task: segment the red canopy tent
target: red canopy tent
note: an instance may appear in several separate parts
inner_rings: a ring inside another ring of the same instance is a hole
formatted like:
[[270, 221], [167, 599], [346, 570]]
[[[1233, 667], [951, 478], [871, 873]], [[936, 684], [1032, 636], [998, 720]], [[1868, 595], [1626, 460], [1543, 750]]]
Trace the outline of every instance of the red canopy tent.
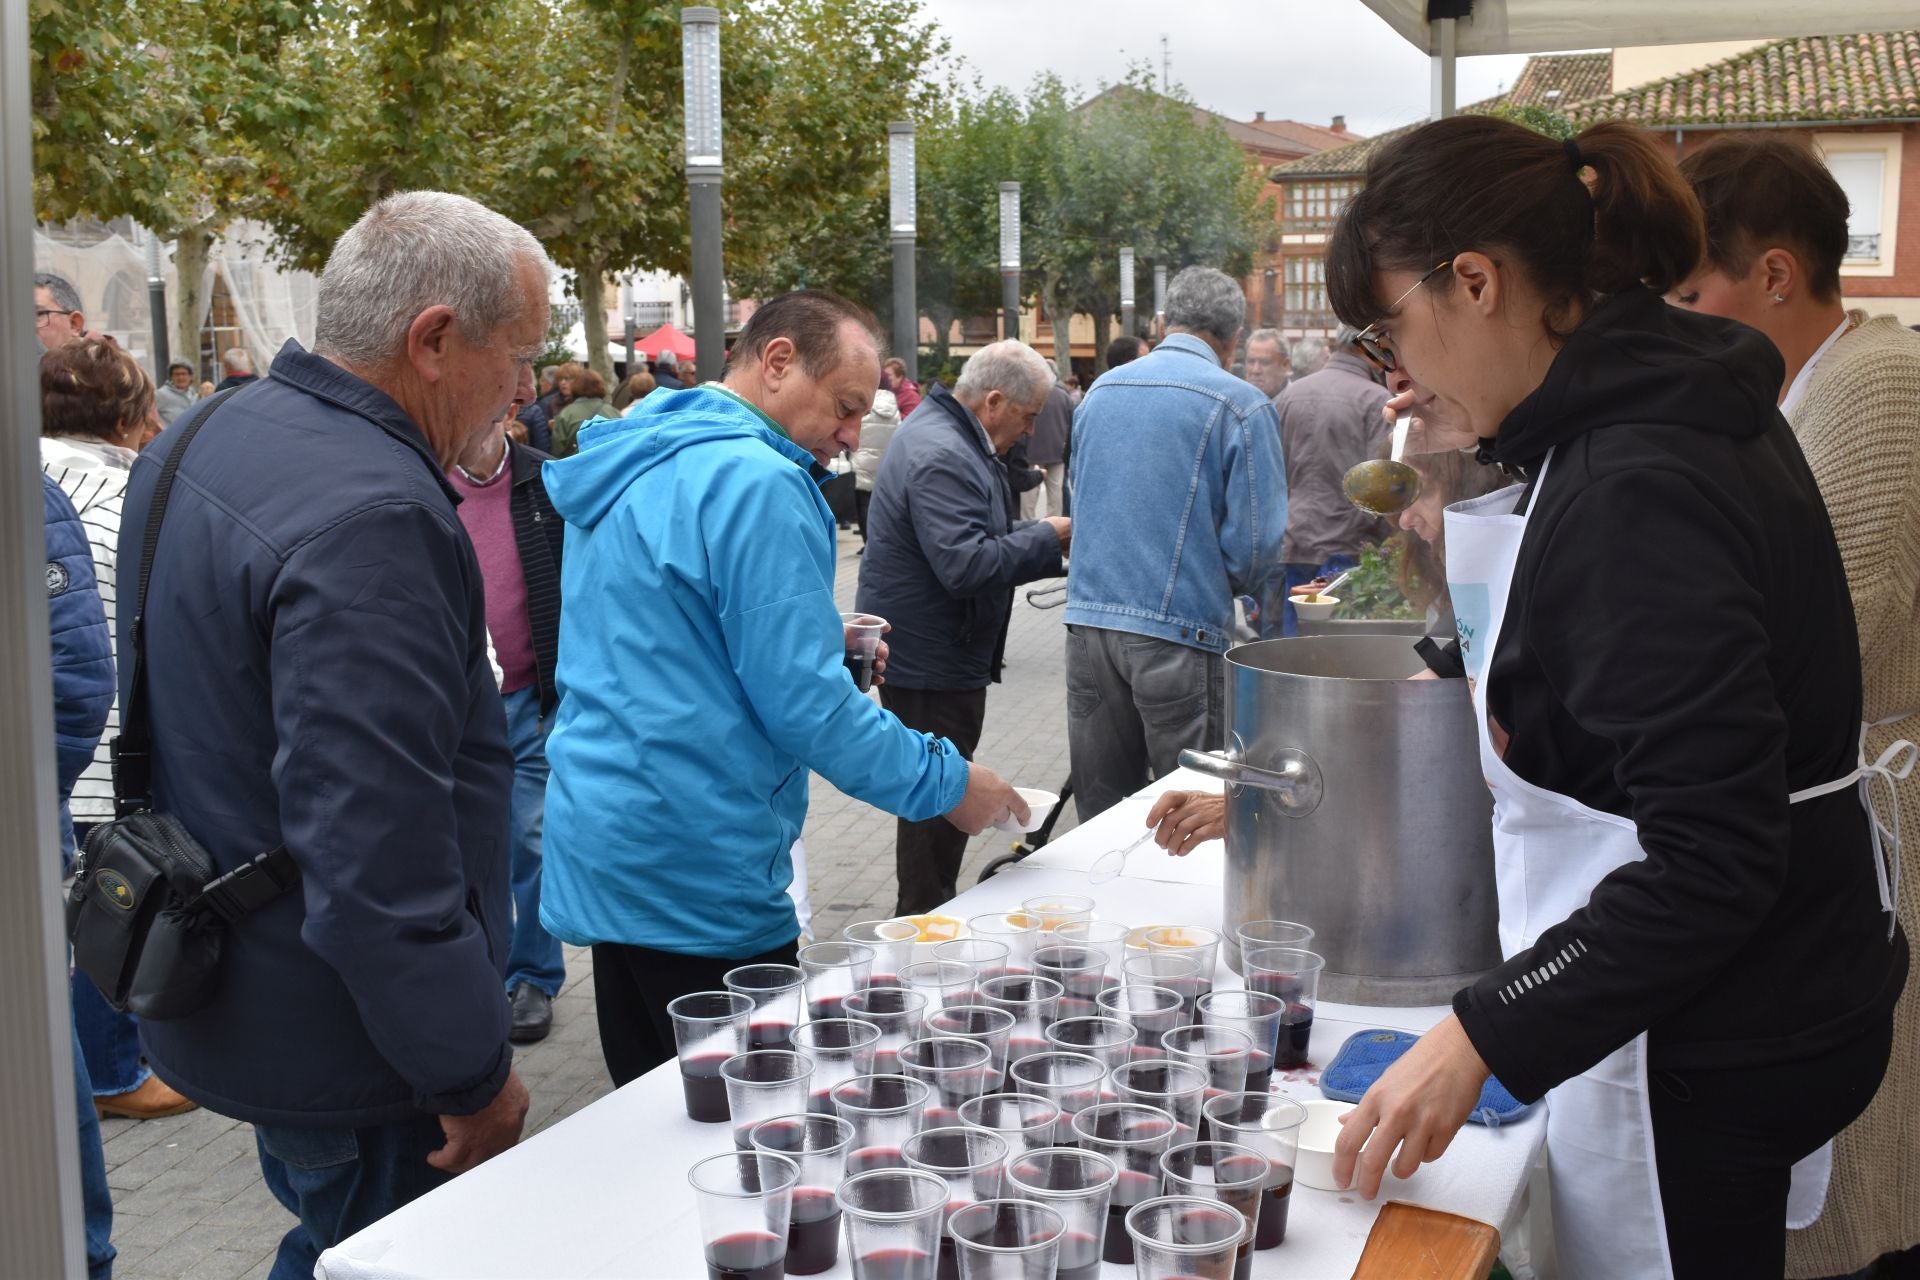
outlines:
[[694, 359], [696, 350], [694, 340], [675, 328], [671, 323], [667, 323], [635, 342], [635, 352], [643, 353], [650, 359], [657, 359], [663, 350], [672, 350], [679, 361], [690, 361]]

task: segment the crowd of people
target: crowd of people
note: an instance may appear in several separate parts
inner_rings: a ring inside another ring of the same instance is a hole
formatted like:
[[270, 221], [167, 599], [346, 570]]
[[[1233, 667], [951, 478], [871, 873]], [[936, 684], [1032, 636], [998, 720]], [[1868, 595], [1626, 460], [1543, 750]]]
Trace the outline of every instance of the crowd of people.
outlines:
[[[1224, 745], [1225, 654], [1241, 634], [1294, 635], [1290, 594], [1387, 541], [1407, 600], [1428, 615], [1427, 676], [1468, 678], [1495, 807], [1505, 964], [1461, 990], [1453, 1012], [1370, 1091], [1341, 1139], [1340, 1170], [1365, 1192], [1443, 1152], [1490, 1073], [1525, 1101], [1545, 1096], [1565, 1273], [1841, 1276], [1920, 1241], [1915, 1002], [1902, 1000], [1920, 877], [1900, 879], [1898, 829], [1920, 830], [1915, 791], [1862, 808], [1862, 781], [1903, 776], [1899, 721], [1920, 707], [1920, 336], [1840, 301], [1846, 198], [1812, 154], [1779, 139], [1725, 138], [1678, 166], [1633, 129], [1600, 125], [1563, 146], [1499, 120], [1431, 124], [1381, 152], [1330, 245], [1329, 289], [1347, 327], [1331, 341], [1248, 328], [1242, 285], [1207, 265], [1174, 276], [1159, 341], [1118, 337], [1084, 387], [1017, 339], [976, 350], [951, 382], [916, 383], [860, 306], [816, 289], [765, 299], [704, 383], [667, 353], [614, 386], [580, 363], [541, 370], [552, 265], [532, 234], [467, 198], [423, 191], [383, 199], [337, 242], [320, 277], [313, 350], [289, 341], [261, 374], [237, 347], [217, 388], [176, 362], [161, 387], [86, 320], [67, 281], [35, 277], [64, 859], [117, 814], [108, 744], [136, 692], [152, 738], [152, 807], [179, 819], [223, 873], [283, 854], [298, 874], [229, 923], [218, 989], [184, 1017], [135, 1020], [76, 972], [72, 1001], [91, 1270], [111, 1273], [110, 1212], [97, 1117], [160, 1117], [199, 1105], [254, 1125], [264, 1181], [294, 1217], [273, 1275], [309, 1276], [320, 1251], [518, 1141], [528, 1108], [511, 1049], [549, 1034], [568, 943], [591, 948], [601, 1053], [617, 1085], [673, 1058], [668, 1003], [745, 963], [792, 963], [806, 926], [803, 828], [812, 773], [897, 818], [898, 913], [926, 912], [953, 896], [968, 837], [1029, 810], [1008, 782], [975, 761], [1020, 584], [1067, 575], [1064, 672], [1074, 802], [1083, 820], [1175, 770], [1180, 750]], [[839, 522], [822, 486], [844, 472], [862, 544], [855, 608], [888, 624], [868, 695], [849, 677], [834, 587]], [[1391, 522], [1358, 511], [1341, 492], [1347, 467], [1384, 453], [1393, 414], [1414, 414], [1421, 498]], [[1222, 833], [1219, 798], [1175, 792], [1148, 817], [1171, 853]], [[137, 633], [118, 596], [151, 588]]]

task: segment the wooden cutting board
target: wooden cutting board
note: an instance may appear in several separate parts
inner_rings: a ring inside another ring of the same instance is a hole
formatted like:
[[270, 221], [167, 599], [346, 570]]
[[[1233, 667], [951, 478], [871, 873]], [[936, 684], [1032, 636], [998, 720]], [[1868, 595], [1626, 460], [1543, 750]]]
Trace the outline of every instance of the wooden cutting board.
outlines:
[[1352, 1280], [1486, 1280], [1497, 1259], [1500, 1239], [1498, 1230], [1484, 1222], [1404, 1202], [1392, 1201], [1380, 1210]]

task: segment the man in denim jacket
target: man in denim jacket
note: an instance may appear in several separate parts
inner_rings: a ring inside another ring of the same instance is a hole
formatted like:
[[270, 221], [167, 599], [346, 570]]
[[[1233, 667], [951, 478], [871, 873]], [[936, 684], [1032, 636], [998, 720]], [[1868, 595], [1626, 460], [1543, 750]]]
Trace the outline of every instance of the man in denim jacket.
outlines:
[[1219, 748], [1224, 741], [1224, 653], [1232, 637], [1235, 595], [1252, 595], [1277, 630], [1284, 571], [1280, 545], [1287, 523], [1286, 479], [1274, 407], [1263, 391], [1226, 371], [1245, 318], [1245, 297], [1235, 280], [1213, 268], [1190, 267], [1176, 275], [1167, 295], [1168, 337], [1149, 355], [1098, 379], [1077, 412], [1069, 484], [1073, 494], [1076, 550], [1070, 568], [1066, 614], [1070, 753], [1076, 803], [1084, 820], [1175, 768], [1181, 748]]

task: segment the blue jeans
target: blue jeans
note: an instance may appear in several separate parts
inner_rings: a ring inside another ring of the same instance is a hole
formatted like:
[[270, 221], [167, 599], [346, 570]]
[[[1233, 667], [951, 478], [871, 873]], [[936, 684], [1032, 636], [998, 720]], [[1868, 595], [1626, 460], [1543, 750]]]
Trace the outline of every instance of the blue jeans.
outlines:
[[270, 1191], [300, 1221], [282, 1238], [269, 1280], [311, 1280], [320, 1253], [450, 1179], [450, 1175], [428, 1165], [425, 1157], [445, 1143], [438, 1117], [424, 1114], [397, 1124], [368, 1128], [305, 1128], [289, 1126], [254, 1126], [263, 1177]]
[[550, 771], [544, 749], [551, 721], [540, 716], [538, 688], [533, 685], [504, 696], [508, 742], [516, 760], [511, 803], [511, 889], [514, 906], [514, 920], [506, 976], [507, 991], [526, 983], [552, 997], [558, 994], [565, 976], [562, 946], [540, 923], [544, 797]]
[[1289, 562], [1285, 564], [1286, 600], [1283, 607], [1283, 636], [1298, 636], [1298, 619], [1292, 603], [1291, 593], [1293, 588], [1323, 577], [1330, 577], [1355, 567], [1359, 561], [1356, 555], [1337, 554], [1318, 564]]
[[[93, 1103], [94, 1093], [75, 1020], [73, 1027], [73, 1067], [75, 1080], [81, 1181], [83, 1196], [84, 1237], [89, 1280], [108, 1280], [117, 1251], [111, 1243], [113, 1208], [104, 1159], [99, 1121]], [[75, 974], [75, 980], [91, 987], [83, 975]]]
[[[137, 1022], [131, 1014], [114, 1010], [89, 977], [76, 970], [70, 976], [71, 999], [77, 1030], [94, 1097], [111, 1097], [127, 1093], [141, 1086], [153, 1073], [142, 1061]], [[75, 826], [76, 839], [82, 841], [93, 824], [83, 822]]]

